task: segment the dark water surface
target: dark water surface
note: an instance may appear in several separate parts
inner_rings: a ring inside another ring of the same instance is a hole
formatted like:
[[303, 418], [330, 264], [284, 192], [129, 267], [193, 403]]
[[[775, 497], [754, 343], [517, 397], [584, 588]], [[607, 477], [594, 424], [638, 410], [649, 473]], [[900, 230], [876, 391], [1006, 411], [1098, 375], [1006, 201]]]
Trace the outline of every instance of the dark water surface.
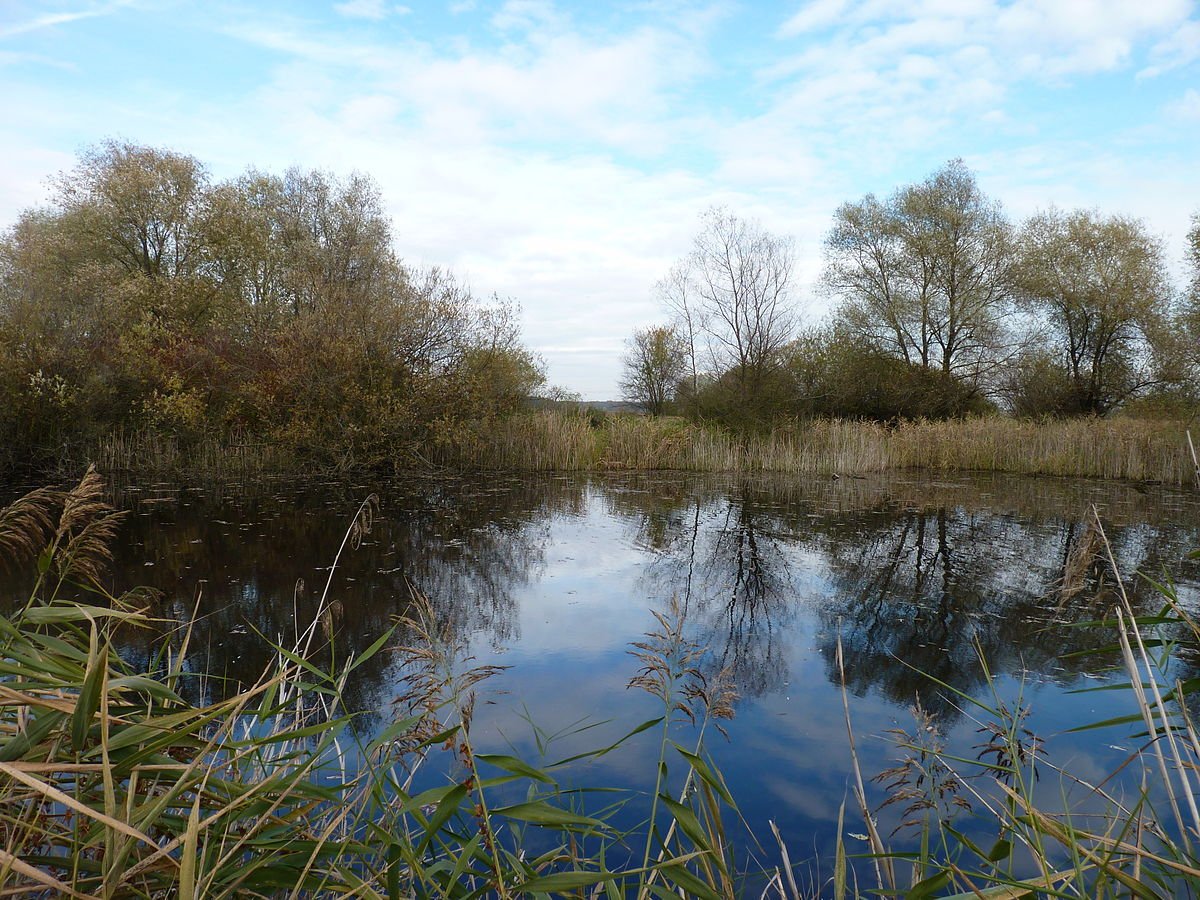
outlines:
[[[659, 711], [652, 697], [626, 687], [638, 666], [627, 650], [675, 600], [686, 613], [686, 634], [704, 647], [703, 669], [730, 672], [740, 696], [727, 741], [714, 733], [708, 742], [750, 826], [763, 838], [774, 819], [798, 859], [832, 860], [838, 810], [846, 800], [848, 834], [864, 831], [848, 794], [851, 772], [836, 661], [837, 634], [843, 641], [850, 708], [865, 776], [892, 766], [897, 751], [883, 738], [890, 729], [914, 727], [910, 709], [917, 701], [965, 757], [986, 739], [962, 701], [926, 676], [976, 697], [991, 694], [978, 658], [981, 649], [1003, 699], [1031, 703], [1030, 727], [1045, 739], [1049, 759], [1084, 778], [1100, 780], [1134, 748], [1127, 729], [1071, 735], [1070, 728], [1133, 711], [1126, 692], [1078, 692], [1102, 684], [1115, 655], [1081, 653], [1111, 644], [1111, 633], [1083, 623], [1107, 613], [1114, 599], [1095, 582], [1068, 600], [1057, 590], [1067, 559], [1097, 506], [1137, 607], [1156, 611], [1160, 600], [1134, 572], [1176, 577], [1184, 604], [1199, 605], [1200, 568], [1182, 558], [1200, 543], [1200, 498], [1194, 493], [1072, 480], [954, 477], [943, 480], [889, 479], [729, 478], [657, 474], [604, 477], [489, 477], [362, 484], [282, 481], [216, 491], [147, 484], [118, 490], [118, 501], [131, 510], [114, 566], [119, 585], [147, 584], [164, 591], [163, 615], [186, 618], [199, 603], [190, 663], [195, 670], [249, 682], [271, 661], [256, 631], [291, 640], [297, 615], [307, 623], [356, 504], [371, 490], [381, 494], [382, 513], [362, 547], [345, 555], [334, 575], [332, 594], [340, 603], [335, 644], [341, 655], [368, 647], [408, 605], [407, 579], [420, 588], [480, 662], [511, 667], [484, 685], [473, 731], [481, 750], [535, 752], [527, 715], [547, 734], [568, 730], [582, 721], [608, 723], [557, 742], [553, 757], [601, 745]], [[400, 676], [396, 655], [383, 653], [358, 670], [346, 700], [368, 731], [388, 723]], [[648, 733], [583, 772], [594, 783], [650, 787], [658, 741]], [[1053, 773], [1042, 782], [1055, 806], [1062, 784]], [[149, 652], [149, 637], [126, 648], [133, 657]], [[886, 835], [901, 811], [881, 812]], [[1190, 653], [1177, 666], [1191, 670]]]

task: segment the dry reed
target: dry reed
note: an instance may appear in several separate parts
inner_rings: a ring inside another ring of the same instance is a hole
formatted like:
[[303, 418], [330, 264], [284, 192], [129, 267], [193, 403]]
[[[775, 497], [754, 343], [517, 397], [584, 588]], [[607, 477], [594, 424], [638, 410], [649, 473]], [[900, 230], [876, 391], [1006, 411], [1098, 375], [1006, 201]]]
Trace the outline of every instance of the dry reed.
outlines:
[[823, 420], [784, 423], [765, 434], [739, 435], [713, 424], [688, 422], [677, 418], [614, 416], [596, 419], [570, 413], [543, 411], [508, 418], [439, 453], [440, 464], [471, 468], [541, 471], [670, 469], [692, 471], [856, 475], [896, 470], [981, 471], [1187, 484], [1194, 477], [1181, 423], [1126, 419], [1079, 419], [1036, 422], [990, 417], [961, 420], [908, 422], [893, 426], [866, 422]]

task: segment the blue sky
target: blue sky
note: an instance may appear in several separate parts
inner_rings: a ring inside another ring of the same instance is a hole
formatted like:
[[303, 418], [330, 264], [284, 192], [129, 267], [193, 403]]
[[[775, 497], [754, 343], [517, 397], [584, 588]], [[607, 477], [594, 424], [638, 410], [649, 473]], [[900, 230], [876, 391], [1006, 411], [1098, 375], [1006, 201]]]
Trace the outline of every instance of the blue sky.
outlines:
[[1164, 239], [1178, 275], [1189, 216], [1200, 210], [1200, 5], [1192, 0], [797, 0], [775, 3], [638, 0], [622, 3], [491, 0], [256, 3], [153, 1], [0, 2], [0, 227], [47, 196], [47, 178], [71, 166], [79, 149], [111, 136], [192, 153], [219, 179], [251, 167], [278, 172], [290, 165], [370, 173], [391, 209], [398, 252], [413, 264], [450, 266], [480, 294], [512, 297], [522, 305], [526, 340], [548, 360], [551, 381], [596, 400], [614, 397], [623, 342], [633, 329], [665, 318], [653, 286], [688, 247], [702, 210], [717, 203], [796, 239], [800, 306], [814, 322], [828, 306], [817, 290], [822, 238], [837, 204], [919, 179], [959, 155], [1015, 220], [1052, 204], [1136, 215]]

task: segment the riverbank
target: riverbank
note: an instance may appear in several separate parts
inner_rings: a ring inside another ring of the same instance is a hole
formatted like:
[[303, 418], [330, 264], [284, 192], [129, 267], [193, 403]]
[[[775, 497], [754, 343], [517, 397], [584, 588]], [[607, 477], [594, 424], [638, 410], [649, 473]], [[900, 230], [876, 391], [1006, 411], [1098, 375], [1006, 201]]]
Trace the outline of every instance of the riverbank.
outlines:
[[[1187, 422], [1125, 418], [1030, 421], [996, 417], [885, 424], [835, 420], [800, 421], [783, 424], [764, 434], [741, 435], [714, 424], [696, 423], [680, 418], [535, 411], [459, 430], [451, 440], [394, 458], [395, 471], [435, 468], [462, 470], [556, 471], [659, 470], [800, 474], [849, 476], [894, 471], [976, 471], [1194, 485], [1195, 473], [1186, 438]], [[144, 475], [243, 478], [313, 469], [295, 450], [248, 438], [184, 440], [150, 431], [125, 431], [105, 437], [82, 459], [63, 463], [67, 473], [90, 461], [106, 473], [132, 472]]]
[[715, 425], [689, 423], [684, 419], [613, 416], [596, 419], [548, 412], [509, 418], [470, 442], [445, 450], [438, 458], [443, 464], [464, 467], [544, 471], [605, 469], [766, 472], [831, 475], [856, 475], [896, 470], [979, 471], [1161, 482], [1173, 485], [1192, 484], [1194, 474], [1183, 423], [1128, 419], [1076, 419], [1036, 422], [994, 417], [959, 420], [906, 422], [894, 426], [867, 422], [824, 420], [791, 423], [761, 435], [737, 435]]

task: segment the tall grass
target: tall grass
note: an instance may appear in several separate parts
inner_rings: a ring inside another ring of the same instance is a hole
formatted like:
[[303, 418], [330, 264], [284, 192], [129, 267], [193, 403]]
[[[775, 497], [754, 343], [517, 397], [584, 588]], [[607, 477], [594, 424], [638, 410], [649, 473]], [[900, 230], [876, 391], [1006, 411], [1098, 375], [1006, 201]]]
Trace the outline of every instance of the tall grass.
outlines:
[[[486, 750], [472, 730], [477, 691], [498, 669], [475, 666], [415, 587], [409, 613], [362, 654], [325, 671], [313, 661], [313, 648], [334, 636], [328, 585], [316, 616], [287, 643], [275, 640], [275, 665], [225, 700], [207, 703], [204, 678], [189, 669], [190, 627], [185, 622], [147, 670], [132, 670], [117, 653], [121, 631], [149, 624], [144, 595], [109, 596], [101, 588], [111, 539], [122, 516], [105, 503], [99, 477], [92, 471], [72, 491], [37, 490], [0, 511], [0, 555], [38, 572], [27, 606], [0, 622], [0, 881], [6, 894], [112, 897], [358, 896], [365, 897], [734, 897], [747, 895], [747, 874], [759, 876], [754, 895], [788, 897], [883, 895], [1018, 898], [1034, 896], [1166, 898], [1200, 895], [1200, 738], [1189, 702], [1195, 687], [1174, 674], [1174, 641], [1200, 642], [1200, 628], [1168, 583], [1157, 584], [1164, 601], [1159, 615], [1136, 617], [1097, 515], [1087, 551], [1107, 567], [1112, 626], [1134, 712], [1094, 728], [1136, 723], [1143, 739], [1121, 769], [1138, 774], [1130, 797], [1117, 796], [1110, 778], [1089, 781], [1060, 767], [1029, 728], [1023, 698], [1004, 700], [981, 659], [993, 695], [977, 698], [941, 684], [979, 724], [981, 747], [973, 757], [950, 752], [918, 708], [914, 730], [895, 736], [901, 759], [882, 779], [918, 839], [890, 849], [869, 803], [850, 731], [854, 792], [871, 842], [867, 868], [854, 871], [840, 845], [830, 878], [802, 894], [784, 846], [775, 874], [740, 871], [726, 822], [738, 815], [735, 799], [704, 749], [706, 732], [732, 714], [733, 696], [723, 676], [706, 680], [697, 668], [704, 649], [687, 638], [684, 611], [673, 605], [632, 649], [637, 669], [629, 684], [657, 698], [659, 713], [601, 748], [555, 760], [545, 734], [536, 734], [547, 763]], [[378, 653], [393, 654], [405, 686], [390, 722], [370, 738], [360, 737], [339, 698], [356, 668]], [[655, 735], [654, 788], [647, 794], [575, 786], [574, 768]], [[374, 506], [369, 498], [352, 518], [334, 563], [370, 529]], [[961, 827], [960, 815], [974, 815], [995, 837], [982, 844]], [[1060, 804], [1048, 808], [1043, 786], [1053, 778], [1061, 783]], [[617, 826], [616, 812], [641, 809], [632, 831]], [[686, 745], [678, 738], [684, 721], [695, 727]], [[874, 890], [854, 882], [874, 870]]]
[[437, 459], [444, 464], [468, 467], [540, 471], [677, 469], [693, 471], [855, 475], [903, 469], [938, 471], [972, 470], [1033, 475], [1057, 475], [1187, 484], [1193, 476], [1183, 424], [1126, 419], [1080, 419], [1033, 422], [994, 417], [936, 422], [907, 422], [892, 426], [866, 422], [819, 420], [781, 424], [766, 434], [735, 434], [716, 425], [674, 419], [631, 416], [590, 417], [554, 411], [543, 411], [509, 418], [454, 446], [441, 449]]
[[[734, 897], [740, 881], [721, 819], [733, 800], [703, 751], [706, 724], [731, 712], [727, 690], [703, 681], [694, 665], [699, 649], [683, 638], [682, 612], [658, 617], [658, 626], [635, 646], [639, 670], [630, 683], [658, 697], [662, 713], [599, 749], [540, 765], [478, 747], [471, 727], [477, 687], [498, 670], [472, 666], [415, 588], [410, 614], [363, 653], [326, 672], [308, 652], [333, 633], [328, 587], [315, 618], [287, 644], [275, 642], [276, 663], [256, 682], [213, 704], [187, 699], [207, 693], [188, 665], [190, 630], [185, 622], [148, 671], [132, 670], [117, 653], [120, 630], [148, 625], [141, 595], [108, 596], [100, 588], [108, 542], [121, 517], [103, 501], [101, 480], [91, 471], [73, 491], [35, 491], [0, 511], [0, 549], [5, 561], [35, 565], [39, 576], [28, 604], [10, 619], [0, 618], [0, 882], [5, 896], [136, 897], [358, 896], [367, 897], [665, 896]], [[613, 824], [614, 812], [645, 797], [563, 787], [571, 771], [656, 728], [660, 734], [656, 784], [645, 820], [633, 833]], [[406, 687], [391, 722], [370, 740], [360, 738], [340, 702], [348, 676], [378, 652], [396, 656]], [[371, 528], [371, 502], [356, 513], [337, 556]], [[671, 739], [681, 718], [698, 725], [690, 747]], [[432, 756], [442, 759], [418, 781]]]
[[[216, 476], [233, 479], [241, 479], [294, 470], [300, 463], [282, 447], [244, 435], [235, 434], [226, 436], [207, 435], [185, 438], [149, 428], [119, 428], [101, 437], [85, 454], [87, 462], [108, 473], [128, 473], [180, 478], [206, 478]], [[81, 460], [68, 458], [60, 461], [60, 469], [76, 469]]]
[[[876, 776], [888, 793], [881, 807], [901, 807], [900, 831], [915, 831], [917, 838], [890, 849], [878, 829], [877, 813], [868, 808], [857, 758], [851, 760], [857, 779], [856, 797], [867, 828], [878, 891], [889, 896], [1013, 899], [1045, 896], [1091, 898], [1176, 898], [1200, 896], [1200, 737], [1193, 718], [1194, 685], [1173, 674], [1173, 652], [1181, 639], [1194, 646], [1200, 639], [1200, 624], [1181, 606], [1170, 583], [1156, 584], [1164, 603], [1157, 616], [1136, 616], [1098, 515], [1093, 511], [1093, 538], [1086, 542], [1087, 551], [1103, 563], [1112, 586], [1109, 624], [1121, 656], [1126, 682], [1102, 688], [1110, 698], [1115, 687], [1131, 700], [1134, 712], [1082, 727], [1089, 731], [1141, 725], [1137, 747], [1114, 773], [1090, 780], [1056, 764], [1043, 741], [1026, 727], [1029, 709], [1020, 694], [1005, 701], [982, 656], [979, 661], [992, 694], [978, 698], [937, 682], [978, 725], [979, 743], [972, 757], [948, 751], [932, 719], [915, 707], [913, 729], [892, 732], [900, 756], [897, 766]], [[968, 820], [984, 824], [993, 836], [985, 844], [969, 837]], [[1119, 775], [1129, 788], [1120, 796], [1115, 782]], [[848, 706], [847, 725], [854, 741]]]
[[[783, 421], [766, 433], [739, 434], [713, 423], [629, 415], [596, 415], [546, 410], [521, 413], [475, 427], [463, 427], [445, 440], [391, 461], [397, 471], [421, 466], [542, 472], [552, 471], [665, 470], [833, 475], [858, 475], [899, 470], [954, 471], [965, 470], [1189, 484], [1196, 480], [1184, 423], [1129, 419], [1078, 419], [1032, 422], [995, 416], [962, 420], [905, 422], [896, 425], [838, 420]], [[152, 430], [120, 430], [103, 437], [84, 455], [104, 471], [181, 478], [248, 478], [306, 470], [312, 465], [291, 449], [246, 437], [203, 436], [184, 439]], [[65, 459], [62, 467], [73, 467], [81, 460]]]

